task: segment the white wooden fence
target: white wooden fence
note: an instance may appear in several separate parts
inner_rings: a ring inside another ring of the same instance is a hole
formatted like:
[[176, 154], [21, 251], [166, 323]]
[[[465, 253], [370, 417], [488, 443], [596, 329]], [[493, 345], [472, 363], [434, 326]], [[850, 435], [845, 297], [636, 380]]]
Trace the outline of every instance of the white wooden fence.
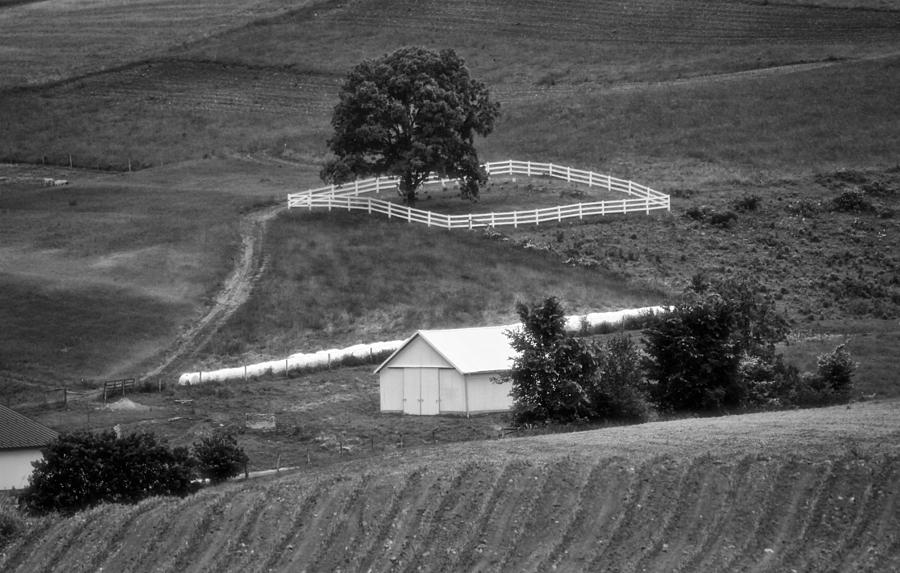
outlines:
[[[318, 208], [354, 210], [383, 214], [389, 217], [449, 229], [534, 224], [589, 216], [670, 209], [670, 197], [640, 184], [597, 173], [551, 164], [509, 160], [484, 164], [489, 175], [510, 175], [545, 176], [627, 194], [627, 199], [583, 203], [530, 210], [452, 215], [417, 209], [391, 202], [360, 195], [397, 189], [399, 178], [371, 178], [341, 185], [332, 185], [288, 195], [288, 208]], [[432, 175], [422, 185], [440, 184], [444, 186], [458, 182]]]

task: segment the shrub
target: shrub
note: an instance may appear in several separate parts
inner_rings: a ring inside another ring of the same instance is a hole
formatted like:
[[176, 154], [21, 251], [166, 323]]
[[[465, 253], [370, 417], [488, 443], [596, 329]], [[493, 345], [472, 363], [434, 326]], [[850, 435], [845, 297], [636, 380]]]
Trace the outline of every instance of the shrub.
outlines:
[[726, 211], [722, 212], [714, 212], [709, 215], [709, 224], [719, 228], [729, 228], [738, 218], [737, 214], [731, 211]]
[[818, 356], [816, 377], [820, 381], [820, 385], [838, 401], [847, 401], [853, 389], [853, 376], [857, 367], [845, 345], [841, 344], [832, 351]]
[[755, 391], [761, 395], [752, 399], [766, 400], [767, 391], [760, 384], [769, 376], [762, 363], [770, 364], [775, 360], [774, 345], [786, 337], [788, 323], [776, 312], [773, 299], [765, 293], [761, 285], [747, 279], [707, 281], [701, 276], [695, 276], [683, 299], [660, 317], [656, 324], [644, 330], [644, 341], [647, 354], [643, 362], [651, 400], [662, 410], [712, 410], [728, 407], [741, 407], [751, 399], [746, 376], [761, 378]]
[[194, 476], [192, 461], [186, 448], [171, 450], [151, 433], [139, 433], [120, 438], [112, 430], [99, 433], [79, 432], [60, 435], [43, 451], [43, 459], [33, 462], [34, 470], [29, 480], [30, 484], [19, 500], [27, 510], [36, 513], [55, 511], [70, 513], [105, 502], [122, 503], [134, 503], [147, 497], [158, 495], [174, 495], [183, 496], [195, 490], [192, 480]]
[[0, 507], [0, 551], [23, 535], [26, 527], [23, 519], [11, 508]]
[[548, 297], [542, 304], [530, 306], [519, 302], [516, 306], [523, 328], [508, 333], [517, 355], [509, 375], [502, 377], [499, 381], [512, 381], [513, 417], [519, 423], [550, 420], [567, 422], [588, 417], [590, 413], [590, 400], [586, 390], [596, 370], [596, 363], [588, 346], [579, 339], [565, 333], [566, 317], [563, 309], [556, 297]]
[[867, 200], [862, 192], [853, 190], [849, 190], [842, 193], [837, 197], [832, 200], [832, 210], [842, 212], [855, 212], [853, 213], [865, 212], [874, 210], [872, 204]]
[[608, 340], [597, 353], [597, 371], [590, 392], [593, 414], [596, 418], [636, 421], [647, 421], [652, 410], [645, 395], [645, 384], [642, 371], [640, 350], [628, 335], [619, 335]]
[[197, 461], [198, 469], [201, 476], [209, 480], [213, 484], [218, 484], [241, 473], [245, 469], [249, 459], [245, 452], [238, 445], [233, 433], [229, 431], [216, 431], [209, 437], [203, 438], [193, 445], [194, 455]]
[[749, 212], [756, 211], [760, 206], [762, 199], [757, 195], [747, 195], [737, 200], [733, 204], [735, 211], [742, 212]]

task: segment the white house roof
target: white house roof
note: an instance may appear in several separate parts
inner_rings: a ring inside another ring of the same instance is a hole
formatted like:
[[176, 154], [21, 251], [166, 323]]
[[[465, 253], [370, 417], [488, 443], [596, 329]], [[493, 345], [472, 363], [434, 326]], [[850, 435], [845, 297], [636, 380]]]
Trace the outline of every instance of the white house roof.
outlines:
[[391, 362], [393, 358], [417, 338], [423, 339], [452, 366], [462, 374], [503, 371], [511, 369], [516, 352], [512, 347], [506, 332], [520, 327], [518, 325], [508, 325], [473, 328], [434, 330], [420, 330], [410, 338], [375, 370], [376, 374]]

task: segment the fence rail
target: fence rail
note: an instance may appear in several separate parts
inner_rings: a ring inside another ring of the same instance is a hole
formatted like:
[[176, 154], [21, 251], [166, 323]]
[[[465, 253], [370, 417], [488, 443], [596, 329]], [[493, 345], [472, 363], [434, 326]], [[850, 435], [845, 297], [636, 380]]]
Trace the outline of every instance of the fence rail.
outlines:
[[[510, 175], [545, 176], [630, 195], [628, 199], [582, 203], [531, 210], [451, 215], [417, 209], [362, 195], [397, 189], [399, 178], [372, 178], [341, 185], [332, 185], [288, 195], [288, 208], [318, 208], [354, 210], [382, 214], [407, 221], [448, 229], [504, 226], [548, 222], [589, 216], [636, 212], [648, 213], [653, 210], [670, 210], [670, 197], [640, 184], [606, 175], [547, 163], [510, 160], [484, 164], [489, 175]], [[458, 181], [432, 175], [422, 185], [440, 184], [445, 187]]]

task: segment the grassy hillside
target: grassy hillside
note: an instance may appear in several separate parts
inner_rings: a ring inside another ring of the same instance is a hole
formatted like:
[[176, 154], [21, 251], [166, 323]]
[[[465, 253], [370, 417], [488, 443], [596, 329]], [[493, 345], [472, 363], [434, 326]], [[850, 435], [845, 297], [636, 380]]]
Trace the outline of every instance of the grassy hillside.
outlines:
[[874, 402], [839, 408], [659, 423], [570, 434], [398, 451], [379, 462], [356, 462], [269, 479], [229, 484], [180, 500], [152, 499], [135, 506], [105, 505], [71, 518], [34, 520], [30, 531], [0, 556], [4, 571], [286, 571], [305, 570], [389, 571], [442, 570], [526, 571], [566, 570], [679, 571], [743, 570], [888, 571], [900, 567], [898, 489], [900, 422], [897, 402]]
[[207, 191], [187, 193], [177, 188], [135, 187], [130, 184], [69, 171], [70, 185], [44, 188], [35, 178], [11, 177], [0, 183], [0, 320], [0, 382], [7, 400], [28, 389], [28, 380], [51, 385], [69, 384], [82, 378], [109, 377], [133, 373], [134, 365], [155, 355], [207, 301], [231, 267], [231, 257], [239, 242], [237, 227], [241, 208], [251, 203], [246, 197]]

